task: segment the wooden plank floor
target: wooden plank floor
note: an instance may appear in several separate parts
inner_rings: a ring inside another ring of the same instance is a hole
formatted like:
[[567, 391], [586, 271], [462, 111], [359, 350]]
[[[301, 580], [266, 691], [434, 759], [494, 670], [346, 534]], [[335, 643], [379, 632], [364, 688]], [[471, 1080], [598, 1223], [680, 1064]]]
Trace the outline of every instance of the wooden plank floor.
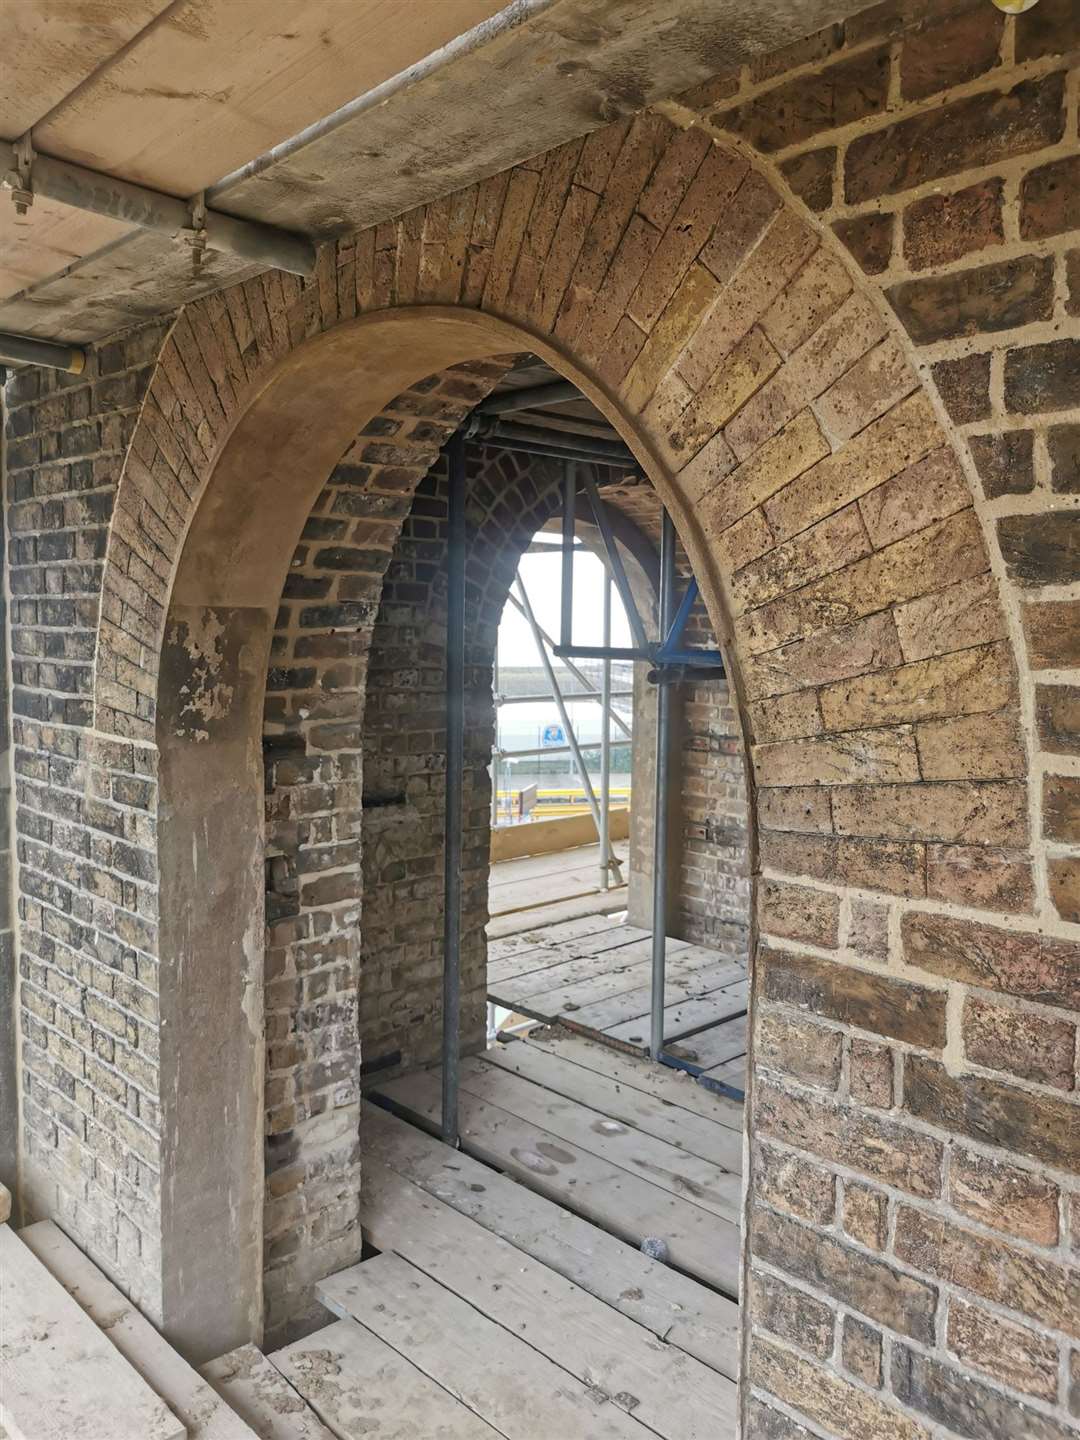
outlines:
[[[463, 1150], [634, 1246], [656, 1237], [664, 1242], [672, 1265], [733, 1298], [738, 1294], [742, 1136], [720, 1120], [691, 1112], [665, 1118], [664, 1104], [645, 1090], [623, 1094], [624, 1084], [524, 1040], [494, 1046], [484, 1057], [469, 1058], [462, 1063], [460, 1109]], [[440, 1114], [440, 1072], [434, 1069], [397, 1078], [378, 1088], [378, 1096], [400, 1113], [435, 1126]], [[644, 1061], [636, 1062], [646, 1070], [656, 1068]]]
[[[547, 1440], [556, 1435], [608, 1440], [734, 1440], [737, 1428], [738, 1311], [729, 1294], [737, 1279], [742, 1150], [741, 1106], [703, 1091], [687, 1076], [567, 1033], [543, 1031], [538, 1037], [499, 1044], [462, 1066], [462, 1148], [456, 1151], [404, 1117], [407, 1109], [429, 1124], [437, 1119], [440, 1077], [437, 1070], [394, 1079], [363, 1106], [365, 1173], [360, 1216], [372, 1257], [318, 1284], [317, 1295], [339, 1321], [272, 1358], [319, 1413], [345, 1437], [504, 1436], [511, 1440]], [[645, 1235], [666, 1240], [669, 1264], [640, 1252]]]
[[[626, 908], [627, 889], [625, 884], [601, 891], [599, 881], [599, 846], [594, 844], [552, 854], [523, 857], [494, 864], [490, 870], [488, 900], [491, 920], [487, 929], [490, 937], [514, 934], [526, 928], [594, 914], [606, 914]], [[628, 866], [628, 841], [614, 842], [613, 849], [626, 874]]]
[[[592, 915], [489, 941], [488, 998], [495, 1005], [637, 1055], [648, 1054], [652, 938], [649, 932], [604, 915]], [[721, 1093], [740, 1093], [744, 1090], [745, 1018], [748, 1006], [747, 964], [704, 947], [669, 938], [667, 948], [664, 1026], [666, 1058]]]

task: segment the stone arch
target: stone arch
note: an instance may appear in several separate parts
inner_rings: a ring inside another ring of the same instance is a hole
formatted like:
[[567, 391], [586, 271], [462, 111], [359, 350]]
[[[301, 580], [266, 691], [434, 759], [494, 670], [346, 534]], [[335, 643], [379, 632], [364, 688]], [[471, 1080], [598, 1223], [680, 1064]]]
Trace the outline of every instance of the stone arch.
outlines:
[[[758, 984], [783, 984], [785, 946], [806, 944], [823, 970], [814, 993], [843, 1013], [840, 959], [862, 975], [883, 968], [889, 915], [922, 900], [1031, 915], [1026, 759], [1017, 731], [1016, 671], [970, 490], [946, 431], [882, 308], [813, 226], [739, 151], [649, 113], [323, 252], [317, 281], [305, 288], [273, 274], [193, 306], [180, 317], [161, 354], [127, 458], [106, 561], [94, 695], [98, 731], [158, 744], [161, 779], [156, 867], [161, 883], [162, 1012], [168, 1020], [163, 1068], [166, 1195], [176, 1218], [163, 1220], [164, 1273], [179, 1273], [196, 1235], [206, 1252], [235, 1258], [198, 1278], [199, 1296], [229, 1294], [217, 1350], [258, 1330], [259, 1163], [261, 967], [261, 799], [256, 781], [264, 675], [282, 581], [306, 514], [354, 436], [393, 396], [446, 367], [529, 348], [575, 382], [619, 427], [673, 514], [739, 691], [758, 787], [762, 930], [779, 946]], [[227, 1118], [244, 1140], [212, 1176], [181, 1151], [222, 1128], [214, 1097], [234, 1084], [243, 1101]], [[935, 1068], [948, 1043], [941, 989], [901, 984], [902, 1000], [930, 1015], [918, 1038]], [[989, 894], [948, 887], [974, 845], [991, 866]], [[191, 1270], [162, 1314], [167, 1328], [184, 1337]], [[211, 956], [192, 927], [209, 882], [215, 909]], [[785, 1099], [764, 1085], [757, 1123], [775, 1133]], [[218, 1060], [211, 1086], [199, 1085], [208, 1045]]]

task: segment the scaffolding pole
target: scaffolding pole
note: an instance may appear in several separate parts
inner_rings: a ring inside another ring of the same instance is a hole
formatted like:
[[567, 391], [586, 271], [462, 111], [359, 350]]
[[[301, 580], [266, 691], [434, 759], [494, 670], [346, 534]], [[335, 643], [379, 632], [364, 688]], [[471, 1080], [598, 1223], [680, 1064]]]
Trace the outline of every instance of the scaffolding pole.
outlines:
[[[602, 665], [601, 712], [601, 775], [600, 798], [601, 825], [600, 830], [600, 888], [605, 891], [609, 888], [611, 872], [614, 867], [621, 884], [621, 877], [611, 850], [609, 817], [610, 809], [611, 737], [610, 715], [611, 705], [611, 661], [606, 657]], [[612, 586], [610, 568], [605, 564], [603, 587], [603, 643], [606, 649], [611, 645], [612, 598], [611, 592]]]
[[[671, 686], [661, 675], [658, 687], [655, 774], [650, 1033], [650, 1054], [654, 1061], [660, 1061], [664, 1043], [664, 1007], [666, 984], [667, 872], [668, 827], [667, 816], [671, 706]], [[659, 631], [663, 641], [672, 625], [674, 605], [675, 533], [673, 522], [665, 508], [663, 513], [660, 566]]]
[[518, 573], [516, 581], [525, 616], [532, 631], [570, 749], [596, 826], [598, 837], [602, 834], [600, 809], [575, 733], [572, 727], [556, 674], [534, 615], [522, 577]]
[[460, 980], [462, 892], [461, 866], [463, 835], [464, 722], [464, 608], [466, 563], [464, 440], [460, 433], [451, 438], [448, 447], [448, 530], [446, 662], [446, 734], [447, 740], [444, 847], [444, 891], [441, 1134], [446, 1143], [456, 1146], [459, 1138]]
[[[570, 696], [571, 700], [587, 698], [598, 700], [602, 697], [592, 682], [573, 662], [565, 657], [560, 657], [565, 667], [575, 679], [589, 691], [587, 696], [578, 695]], [[631, 738], [631, 730], [614, 707], [609, 712], [613, 721], [623, 732], [627, 739]], [[535, 628], [538, 636], [554, 653], [558, 647], [552, 637], [537, 623]], [[526, 611], [512, 591], [507, 598], [524, 617]]]

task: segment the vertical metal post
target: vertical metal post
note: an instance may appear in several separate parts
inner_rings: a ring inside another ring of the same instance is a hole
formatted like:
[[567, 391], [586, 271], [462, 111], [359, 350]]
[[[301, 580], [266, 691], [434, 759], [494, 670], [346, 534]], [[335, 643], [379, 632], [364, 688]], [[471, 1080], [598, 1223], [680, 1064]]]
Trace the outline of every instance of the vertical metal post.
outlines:
[[499, 787], [500, 761], [500, 715], [501, 717], [498, 638], [496, 635], [493, 666], [493, 694], [496, 732], [492, 753], [492, 775], [491, 824], [492, 830], [497, 826], [499, 815], [498, 793]]
[[447, 628], [446, 635], [446, 783], [445, 793], [442, 1060], [442, 1139], [456, 1146], [459, 1134], [460, 986], [462, 890], [461, 874], [464, 754], [464, 606], [466, 557], [464, 440], [459, 431], [447, 446], [448, 472]]
[[[611, 861], [610, 824], [609, 816], [610, 806], [611, 729], [610, 720], [611, 698], [611, 658], [605, 658], [602, 663], [601, 708], [601, 752], [600, 805], [601, 824], [600, 837], [600, 888], [605, 891], [609, 888]], [[611, 649], [612, 583], [610, 569], [605, 563], [603, 587], [603, 647]]]
[[[658, 689], [655, 776], [651, 992], [650, 1053], [654, 1061], [659, 1059], [664, 1043], [664, 1009], [666, 977], [667, 882], [669, 751], [671, 712], [671, 685], [666, 683], [661, 666]], [[672, 622], [674, 609], [675, 533], [671, 519], [665, 508], [663, 515], [661, 544], [659, 624], [660, 644], [664, 645]]]
[[565, 648], [573, 645], [573, 574], [576, 514], [577, 467], [574, 461], [567, 461], [564, 468], [564, 488], [562, 526], [561, 626], [561, 646]]

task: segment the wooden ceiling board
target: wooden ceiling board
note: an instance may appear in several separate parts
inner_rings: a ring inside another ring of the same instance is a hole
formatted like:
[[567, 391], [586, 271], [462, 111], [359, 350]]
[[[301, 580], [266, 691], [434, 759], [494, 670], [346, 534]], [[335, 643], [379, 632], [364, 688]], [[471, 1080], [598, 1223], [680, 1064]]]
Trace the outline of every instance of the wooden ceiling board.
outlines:
[[506, 0], [348, 0], [259, 0], [259, 4], [226, 0], [187, 0], [34, 133], [39, 149], [179, 196], [196, 192], [420, 60], [502, 9]]
[[18, 216], [9, 194], [0, 192], [0, 297], [10, 295], [60, 270], [129, 231], [128, 225], [86, 212], [79, 211], [47, 199], [37, 198], [26, 216]]
[[0, 62], [0, 135], [13, 140], [25, 132], [165, 9], [170, 0], [4, 0], [0, 7], [0, 24], [3, 28], [3, 56]]

